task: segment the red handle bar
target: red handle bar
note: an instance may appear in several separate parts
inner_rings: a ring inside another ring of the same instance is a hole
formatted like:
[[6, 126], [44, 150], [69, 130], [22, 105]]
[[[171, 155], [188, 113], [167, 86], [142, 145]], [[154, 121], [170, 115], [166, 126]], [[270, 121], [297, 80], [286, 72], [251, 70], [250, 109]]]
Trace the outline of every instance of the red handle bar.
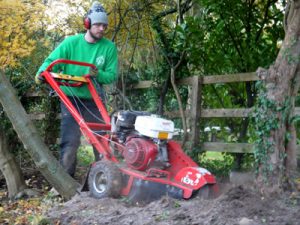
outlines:
[[63, 59], [59, 59], [54, 61], [47, 67], [48, 68], [44, 71], [51, 72], [53, 67], [54, 66], [58, 64], [63, 64], [63, 63], [67, 64], [71, 64], [83, 66], [90, 67], [93, 69], [94, 69], [98, 68], [94, 65], [89, 63], [76, 61], [72, 60]]

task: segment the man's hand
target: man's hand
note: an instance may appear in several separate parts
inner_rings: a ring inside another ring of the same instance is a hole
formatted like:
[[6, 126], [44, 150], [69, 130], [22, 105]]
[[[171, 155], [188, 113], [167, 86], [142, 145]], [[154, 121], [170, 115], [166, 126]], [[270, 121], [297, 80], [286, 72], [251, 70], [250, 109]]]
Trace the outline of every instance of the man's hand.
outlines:
[[95, 78], [98, 74], [98, 69], [96, 68], [90, 68], [89, 73], [91, 76], [95, 76]]
[[41, 76], [41, 72], [39, 75], [35, 76], [35, 83], [39, 85], [45, 82], [45, 78]]

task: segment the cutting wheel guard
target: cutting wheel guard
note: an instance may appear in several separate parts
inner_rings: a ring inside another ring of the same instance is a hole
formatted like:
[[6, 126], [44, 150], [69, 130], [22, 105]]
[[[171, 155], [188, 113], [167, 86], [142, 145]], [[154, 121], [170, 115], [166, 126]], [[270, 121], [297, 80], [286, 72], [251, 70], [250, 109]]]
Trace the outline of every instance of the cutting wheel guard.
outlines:
[[[194, 161], [183, 152], [179, 144], [174, 141], [170, 141], [168, 144], [169, 157], [170, 161], [170, 167], [166, 168], [163, 170], [152, 168], [146, 171], [146, 173], [134, 170], [129, 168], [125, 166], [120, 167], [121, 172], [126, 175], [126, 179], [123, 182], [124, 187], [121, 193], [125, 196], [132, 196], [132, 187], [141, 184], [144, 188], [149, 187], [151, 191], [152, 189], [157, 186], [152, 183], [159, 183], [166, 187], [159, 186], [161, 187], [157, 191], [165, 193], [174, 193], [174, 196], [181, 196], [181, 198], [188, 199], [196, 192], [202, 188], [206, 185], [212, 185], [216, 183], [215, 177], [207, 170], [198, 166]], [[138, 180], [144, 180], [142, 182]], [[170, 188], [172, 187], [176, 189]], [[180, 190], [182, 191], [175, 191]]]

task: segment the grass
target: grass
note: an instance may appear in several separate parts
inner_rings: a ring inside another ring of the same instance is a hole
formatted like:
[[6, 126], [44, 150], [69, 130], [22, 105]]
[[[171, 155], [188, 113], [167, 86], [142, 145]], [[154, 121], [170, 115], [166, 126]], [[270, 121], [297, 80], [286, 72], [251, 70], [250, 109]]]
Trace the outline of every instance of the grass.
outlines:
[[77, 154], [78, 164], [78, 165], [83, 166], [89, 166], [94, 160], [94, 155], [92, 146], [88, 145], [82, 145], [78, 150]]

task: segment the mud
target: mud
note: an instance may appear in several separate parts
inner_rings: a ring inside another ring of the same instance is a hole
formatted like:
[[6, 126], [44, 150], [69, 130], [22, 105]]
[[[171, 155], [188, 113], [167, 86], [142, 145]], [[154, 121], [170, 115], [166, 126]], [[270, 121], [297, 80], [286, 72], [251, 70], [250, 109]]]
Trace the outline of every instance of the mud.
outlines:
[[82, 224], [137, 225], [148, 225], [152, 224], [167, 225], [251, 225], [295, 225], [300, 224], [300, 197], [299, 193], [287, 193], [271, 198], [264, 198], [259, 193], [248, 187], [239, 185], [223, 188], [223, 192], [218, 198], [206, 200], [198, 197], [188, 200], [177, 200], [166, 196], [154, 202], [144, 205], [135, 204], [129, 203], [127, 198], [113, 199], [109, 198], [103, 199], [96, 199], [89, 197], [87, 193], [76, 196], [69, 201], [48, 211], [47, 216], [51, 223], [56, 224]]

